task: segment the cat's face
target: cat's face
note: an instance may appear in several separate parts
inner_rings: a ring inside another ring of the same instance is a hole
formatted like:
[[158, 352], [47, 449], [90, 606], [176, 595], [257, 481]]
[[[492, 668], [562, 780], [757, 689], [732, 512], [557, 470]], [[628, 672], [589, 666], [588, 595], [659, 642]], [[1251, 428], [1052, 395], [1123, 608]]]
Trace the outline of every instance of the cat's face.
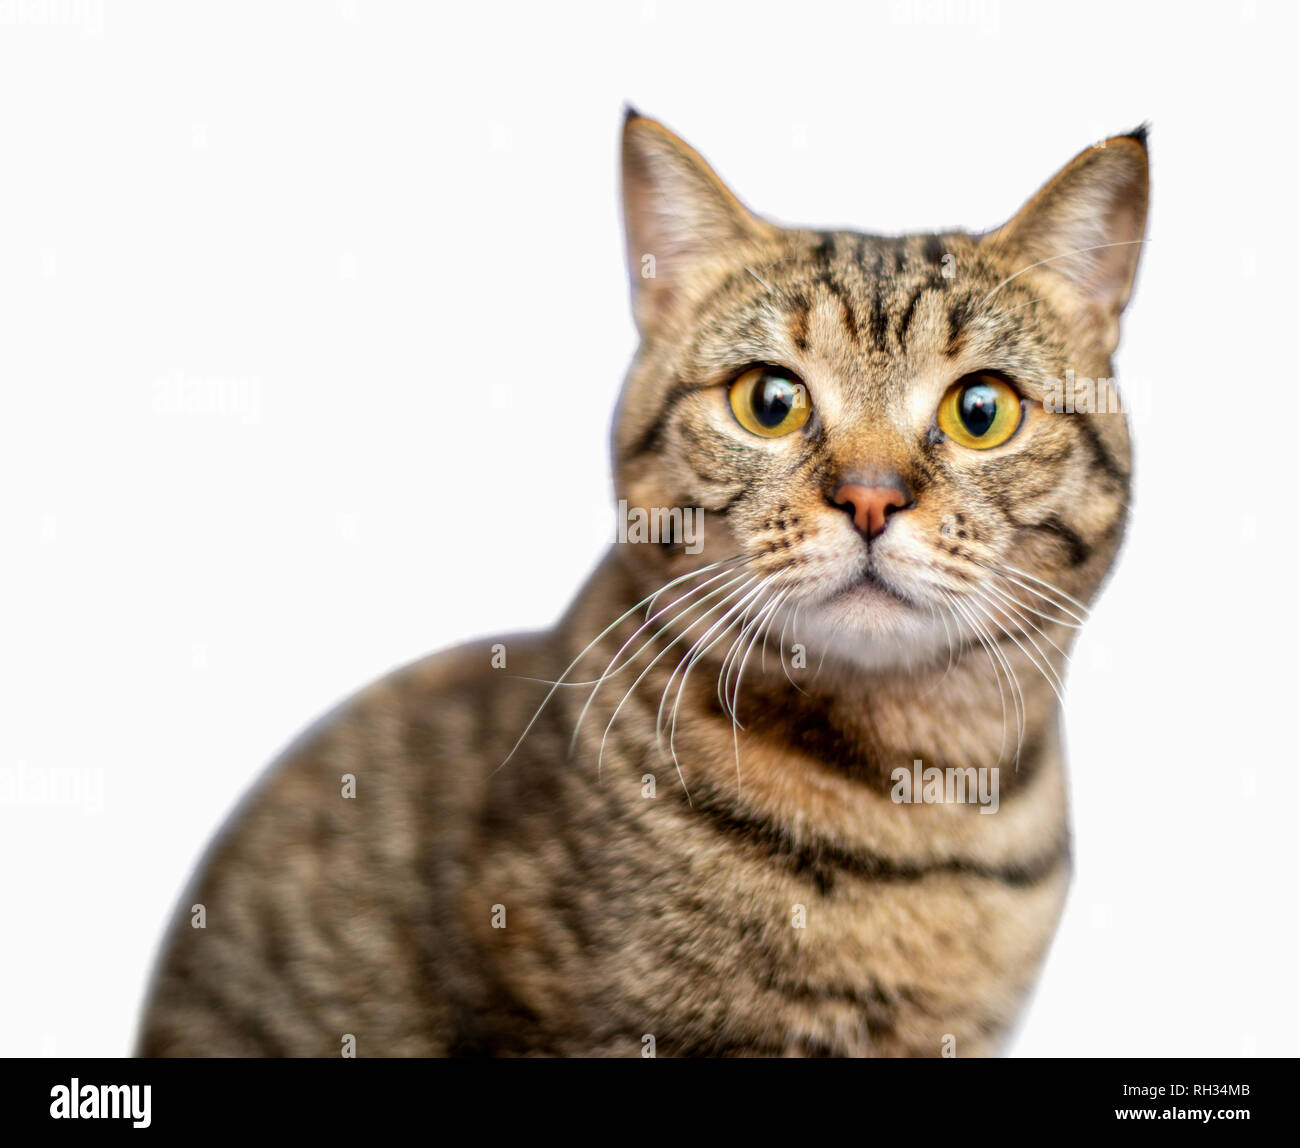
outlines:
[[897, 662], [900, 650], [943, 649], [952, 624], [990, 627], [1034, 606], [1064, 622], [1094, 595], [1114, 555], [1125, 521], [1130, 466], [1127, 425], [1116, 394], [1105, 382], [1137, 262], [1146, 216], [1146, 150], [1142, 136], [1115, 138], [1078, 156], [1005, 227], [983, 238], [959, 233], [892, 238], [777, 228], [748, 213], [693, 151], [656, 122], [631, 116], [625, 129], [624, 174], [629, 261], [642, 347], [628, 377], [615, 428], [616, 493], [631, 508], [704, 508], [696, 546], [632, 545], [621, 548], [650, 588], [708, 563], [744, 556], [716, 586], [751, 595], [750, 606], [799, 611], [801, 624], [867, 662]]

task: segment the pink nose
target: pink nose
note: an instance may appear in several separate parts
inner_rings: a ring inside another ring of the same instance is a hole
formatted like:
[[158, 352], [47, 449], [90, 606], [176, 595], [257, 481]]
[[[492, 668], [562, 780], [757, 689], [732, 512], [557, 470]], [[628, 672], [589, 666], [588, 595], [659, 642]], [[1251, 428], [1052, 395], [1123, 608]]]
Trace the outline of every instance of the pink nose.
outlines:
[[856, 529], [870, 541], [883, 531], [890, 511], [904, 507], [909, 503], [902, 490], [892, 486], [869, 486], [854, 484], [844, 484], [837, 488], [832, 497], [833, 504], [843, 507], [851, 513]]

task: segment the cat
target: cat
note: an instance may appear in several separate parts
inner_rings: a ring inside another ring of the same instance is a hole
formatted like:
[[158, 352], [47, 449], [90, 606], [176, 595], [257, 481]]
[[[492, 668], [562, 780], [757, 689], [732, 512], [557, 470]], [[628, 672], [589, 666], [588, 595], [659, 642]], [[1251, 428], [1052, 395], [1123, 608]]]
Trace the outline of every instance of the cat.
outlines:
[[[551, 633], [477, 641], [413, 664], [368, 687], [289, 748], [219, 837], [176, 913], [147, 1002], [136, 1051], [143, 1056], [986, 1056], [1002, 1051], [1063, 911], [1070, 866], [1059, 700], [1067, 655], [1123, 539], [1130, 481], [1130, 441], [1123, 411], [1061, 410], [1061, 380], [1108, 379], [1145, 232], [1149, 173], [1145, 127], [1085, 149], [996, 231], [884, 236], [780, 227], [748, 211], [696, 152], [657, 121], [629, 111], [622, 132], [623, 201], [633, 312], [641, 341], [615, 412], [616, 500], [665, 526], [654, 542], [625, 530]], [[969, 800], [993, 776], [997, 803]]]

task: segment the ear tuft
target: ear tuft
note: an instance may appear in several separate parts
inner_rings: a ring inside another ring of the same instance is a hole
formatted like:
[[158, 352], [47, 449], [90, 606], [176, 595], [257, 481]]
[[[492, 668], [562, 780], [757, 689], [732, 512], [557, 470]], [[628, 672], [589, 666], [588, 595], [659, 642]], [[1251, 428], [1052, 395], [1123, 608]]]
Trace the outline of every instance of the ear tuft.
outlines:
[[1148, 140], [1150, 128], [1150, 121], [1145, 121], [1132, 131], [1118, 138], [1132, 139], [1141, 145], [1143, 149], [1149, 151]]

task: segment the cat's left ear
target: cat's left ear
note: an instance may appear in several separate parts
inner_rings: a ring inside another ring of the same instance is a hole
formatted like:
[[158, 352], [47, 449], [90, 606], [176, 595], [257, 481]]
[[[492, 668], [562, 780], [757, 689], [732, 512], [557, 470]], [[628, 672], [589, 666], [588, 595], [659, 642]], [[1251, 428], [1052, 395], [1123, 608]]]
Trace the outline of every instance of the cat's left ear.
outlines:
[[662, 125], [628, 108], [624, 125], [622, 155], [622, 182], [628, 265], [634, 314], [643, 335], [658, 326], [689, 290], [692, 274], [710, 262], [734, 253], [735, 247], [768, 236], [776, 229], [748, 211], [696, 151]]
[[1144, 126], [1131, 134], [1110, 138], [1080, 154], [1047, 183], [1010, 222], [984, 238], [983, 243], [1004, 253], [1041, 282], [1050, 282], [1059, 288], [1061, 300], [1104, 353], [1110, 354], [1118, 343], [1119, 317], [1130, 296], [1145, 233], [1148, 199], [1148, 167], [1147, 134]]

